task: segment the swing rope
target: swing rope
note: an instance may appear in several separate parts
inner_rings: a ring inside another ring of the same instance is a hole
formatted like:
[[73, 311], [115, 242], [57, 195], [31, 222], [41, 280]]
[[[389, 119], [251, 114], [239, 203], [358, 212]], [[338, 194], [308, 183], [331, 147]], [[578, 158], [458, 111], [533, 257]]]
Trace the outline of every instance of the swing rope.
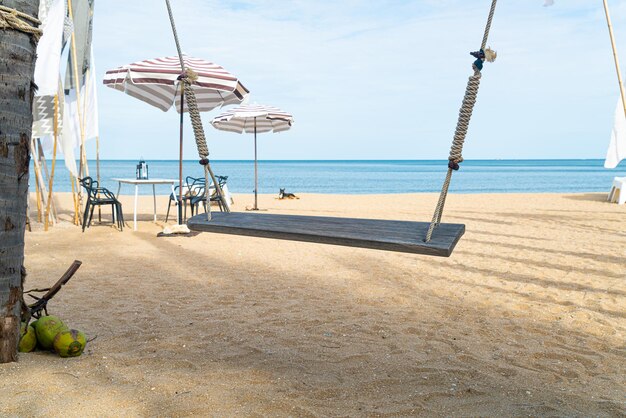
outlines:
[[166, 0], [167, 9], [175, 41], [182, 72], [179, 78], [182, 82], [184, 94], [193, 129], [198, 152], [200, 159], [199, 163], [204, 166], [205, 184], [205, 197], [207, 208], [207, 220], [211, 221], [211, 209], [209, 187], [209, 176], [214, 185], [219, 198], [225, 211], [229, 211], [223, 192], [210, 166], [208, 145], [207, 144], [202, 122], [198, 108], [196, 97], [192, 87], [192, 83], [197, 80], [197, 75], [193, 70], [185, 68], [182, 52], [169, 0]]
[[476, 100], [481, 78], [481, 72], [484, 61], [493, 62], [496, 57], [496, 53], [486, 47], [488, 37], [496, 5], [497, 0], [492, 0], [492, 2], [480, 50], [470, 54], [477, 59], [472, 65], [474, 73], [469, 78], [462, 104], [448, 160], [448, 169], [436, 207], [428, 230], [426, 235], [425, 242], [430, 242], [434, 229], [440, 224], [453, 171], [457, 171], [460, 167], [460, 163], [463, 161], [462, 152], [465, 139]]

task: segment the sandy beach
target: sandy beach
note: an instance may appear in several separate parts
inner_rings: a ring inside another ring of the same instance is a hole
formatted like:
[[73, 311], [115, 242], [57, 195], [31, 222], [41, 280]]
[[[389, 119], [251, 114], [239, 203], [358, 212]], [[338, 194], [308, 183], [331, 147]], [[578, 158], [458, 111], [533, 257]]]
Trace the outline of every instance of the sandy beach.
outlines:
[[[626, 416], [626, 207], [605, 202], [606, 194], [572, 194], [450, 195], [443, 222], [465, 223], [467, 230], [450, 259], [336, 246], [203, 233], [192, 237], [155, 237], [163, 229], [168, 197], [158, 198], [159, 221], [152, 223], [152, 196], [141, 196], [137, 233], [131, 223], [122, 233], [107, 223], [92, 225], [85, 233], [70, 223], [71, 195], [58, 194], [59, 215], [63, 221], [46, 232], [37, 222], [26, 235], [27, 289], [46, 287], [56, 281], [75, 258], [84, 262], [77, 274], [50, 304], [49, 311], [93, 338], [82, 357], [67, 360], [45, 352], [22, 354], [18, 363], [0, 365], [0, 416], [553, 416]], [[272, 195], [260, 195], [259, 206], [271, 213], [281, 213], [429, 221], [437, 195], [302, 195], [299, 200], [278, 200]], [[252, 195], [235, 195], [235, 211], [252, 204]], [[132, 196], [123, 196], [125, 220], [132, 222]]]

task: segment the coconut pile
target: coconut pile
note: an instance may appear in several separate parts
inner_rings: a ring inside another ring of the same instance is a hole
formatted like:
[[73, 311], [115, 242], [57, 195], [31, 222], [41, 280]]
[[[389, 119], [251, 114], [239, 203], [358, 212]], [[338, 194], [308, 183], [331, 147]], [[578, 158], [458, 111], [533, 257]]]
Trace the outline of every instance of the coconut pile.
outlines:
[[77, 357], [81, 355], [86, 345], [86, 338], [84, 332], [67, 327], [58, 317], [50, 315], [51, 316], [44, 316], [29, 324], [26, 322], [21, 323], [21, 335], [19, 345], [19, 352], [31, 352], [38, 348], [43, 350], [54, 351], [61, 357]]

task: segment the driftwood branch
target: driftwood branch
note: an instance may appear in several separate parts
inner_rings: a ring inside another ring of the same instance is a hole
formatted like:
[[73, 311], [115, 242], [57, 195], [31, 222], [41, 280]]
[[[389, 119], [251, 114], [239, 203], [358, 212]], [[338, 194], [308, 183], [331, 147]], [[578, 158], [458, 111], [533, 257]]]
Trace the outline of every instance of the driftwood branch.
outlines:
[[[37, 293], [41, 293], [49, 291], [52, 288], [46, 288], [42, 289], [32, 289], [23, 292], [24, 294]], [[38, 299], [40, 298], [33, 295], [28, 295], [34, 298]]]
[[[54, 285], [48, 289], [41, 289], [47, 292], [39, 298], [32, 295], [28, 295], [38, 300], [36, 302], [28, 306], [31, 315], [36, 318], [41, 317], [42, 311], [47, 315], [47, 304], [61, 289], [72, 277], [76, 272], [83, 262], [76, 259], [59, 280]], [[36, 289], [30, 291], [37, 291]]]

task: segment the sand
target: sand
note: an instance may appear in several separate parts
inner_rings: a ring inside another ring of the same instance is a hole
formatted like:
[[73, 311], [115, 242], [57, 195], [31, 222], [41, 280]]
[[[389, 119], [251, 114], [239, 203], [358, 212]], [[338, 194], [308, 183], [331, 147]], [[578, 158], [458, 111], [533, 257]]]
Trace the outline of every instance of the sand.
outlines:
[[[85, 233], [65, 220], [47, 232], [36, 222], [26, 236], [27, 289], [51, 285], [76, 258], [84, 265], [50, 305], [50, 311], [93, 338], [82, 357], [64, 360], [44, 351], [21, 355], [18, 363], [0, 365], [0, 416], [325, 416], [626, 416], [626, 207], [604, 202], [607, 194], [450, 195], [443, 221], [465, 223], [468, 230], [449, 259], [363, 249], [204, 233], [193, 237], [155, 237], [165, 224], [166, 197], [159, 198], [159, 222], [152, 222], [152, 197], [142, 197], [137, 233], [127, 227], [122, 233], [108, 224], [92, 225]], [[269, 195], [261, 196], [259, 206], [275, 213], [430, 220], [437, 195], [338, 196], [303, 194], [299, 200], [280, 201]], [[60, 218], [70, 219], [69, 195], [59, 195]], [[235, 211], [251, 204], [251, 195], [236, 195]], [[132, 220], [132, 197], [123, 197], [126, 220]]]

